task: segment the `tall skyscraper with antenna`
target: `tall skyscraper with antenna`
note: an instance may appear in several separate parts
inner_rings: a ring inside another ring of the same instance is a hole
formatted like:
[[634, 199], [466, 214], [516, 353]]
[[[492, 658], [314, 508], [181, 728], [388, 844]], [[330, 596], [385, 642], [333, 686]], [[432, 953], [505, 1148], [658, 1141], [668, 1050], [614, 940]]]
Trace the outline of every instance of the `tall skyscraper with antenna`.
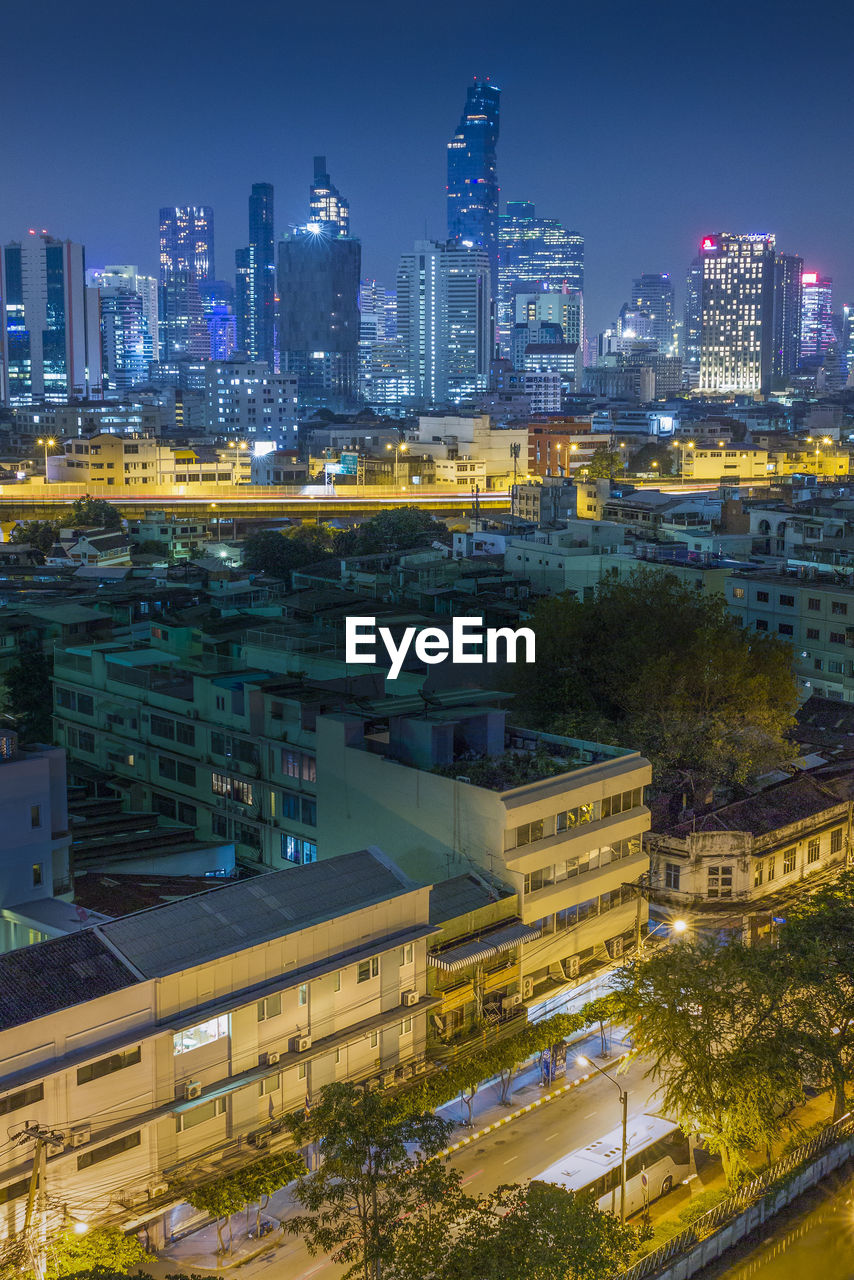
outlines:
[[491, 294], [494, 301], [498, 288], [498, 232], [499, 192], [496, 155], [499, 132], [500, 90], [486, 79], [476, 78], [468, 90], [464, 110], [456, 131], [448, 144], [447, 185], [447, 214], [448, 238], [451, 242], [483, 249], [488, 255], [492, 277]]

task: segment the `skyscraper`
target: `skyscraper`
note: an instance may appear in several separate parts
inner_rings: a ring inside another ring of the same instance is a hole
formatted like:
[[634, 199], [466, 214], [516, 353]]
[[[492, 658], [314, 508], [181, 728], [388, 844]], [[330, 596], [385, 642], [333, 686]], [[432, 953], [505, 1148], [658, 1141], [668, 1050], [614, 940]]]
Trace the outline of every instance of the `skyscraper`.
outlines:
[[774, 330], [772, 370], [775, 379], [785, 379], [798, 369], [800, 359], [802, 299], [802, 282], [803, 260], [799, 256], [779, 253], [775, 265], [774, 306]]
[[274, 190], [271, 184], [253, 184], [249, 201], [249, 247], [236, 252], [237, 339], [239, 350], [245, 351], [252, 359], [265, 361], [272, 372], [276, 365], [275, 341], [276, 323], [275, 315], [276, 275], [274, 237]]
[[158, 283], [154, 277], [140, 273], [136, 266], [128, 265], [109, 265], [103, 268], [88, 269], [86, 273], [87, 286], [97, 287], [103, 294], [106, 290], [123, 289], [139, 295], [142, 300], [142, 309], [151, 339], [152, 349], [151, 359], [157, 361], [159, 357], [158, 308]]
[[278, 245], [279, 346], [282, 372], [298, 375], [300, 400], [304, 404], [350, 407], [356, 400], [358, 387], [359, 295], [361, 243], [341, 231], [349, 225], [349, 215], [340, 211], [349, 207], [329, 181], [323, 198], [334, 199], [338, 215], [316, 219], [317, 207], [311, 204], [317, 188], [312, 186], [310, 201], [311, 220], [284, 238]]
[[[584, 293], [584, 238], [576, 232], [567, 230], [557, 219], [537, 218], [535, 206], [530, 202], [507, 202], [506, 212], [498, 217], [498, 234], [499, 246], [497, 328], [502, 351], [507, 354], [511, 330], [516, 320], [514, 298], [516, 294], [546, 291]], [[584, 324], [579, 338], [567, 336], [568, 341], [582, 341]]]
[[326, 166], [326, 156], [314, 156], [314, 180], [310, 188], [309, 207], [309, 223], [320, 225], [327, 235], [345, 237], [349, 236], [349, 205], [332, 182]]
[[161, 357], [167, 361], [183, 358], [209, 358], [209, 342], [199, 290], [199, 286], [215, 279], [213, 210], [208, 205], [160, 208], [160, 327]]
[[632, 288], [631, 309], [645, 314], [651, 322], [651, 338], [657, 343], [659, 353], [666, 355], [676, 354], [675, 317], [675, 299], [672, 281], [668, 273], [644, 273], [633, 280]]
[[772, 371], [774, 307], [775, 243], [773, 235], [717, 233], [704, 237], [699, 248], [702, 271], [702, 321], [699, 390], [713, 394], [764, 394], [769, 390]]
[[467, 92], [466, 103], [458, 128], [448, 145], [447, 164], [447, 212], [448, 240], [457, 243], [469, 243], [486, 251], [491, 271], [491, 297], [496, 298], [498, 286], [498, 228], [499, 188], [497, 179], [496, 150], [499, 131], [500, 90], [485, 80], [475, 79]]
[[686, 291], [681, 355], [688, 382], [694, 386], [699, 376], [702, 324], [702, 290], [703, 268], [701, 259], [698, 254], [693, 260], [688, 270], [686, 281]]
[[0, 255], [0, 402], [12, 406], [42, 402], [62, 403], [89, 394], [86, 284], [83, 246], [32, 231], [24, 241], [5, 244]]
[[829, 348], [836, 343], [832, 310], [832, 278], [820, 276], [816, 271], [802, 272], [802, 309], [800, 363], [804, 368], [814, 368], [823, 365]]
[[100, 290], [100, 327], [102, 350], [102, 383], [104, 398], [121, 399], [134, 387], [148, 381], [149, 365], [153, 358], [153, 343], [144, 309], [143, 299], [139, 294], [129, 289], [115, 287]]
[[490, 261], [485, 250], [459, 244], [418, 241], [412, 253], [402, 256], [397, 277], [397, 312], [398, 334], [406, 355], [414, 397], [423, 404], [457, 404], [487, 391], [491, 352], [490, 329]]
[[233, 286], [225, 281], [210, 281], [199, 288], [205, 322], [208, 331], [210, 346], [210, 360], [227, 361], [238, 350], [236, 317], [234, 311], [235, 290]]

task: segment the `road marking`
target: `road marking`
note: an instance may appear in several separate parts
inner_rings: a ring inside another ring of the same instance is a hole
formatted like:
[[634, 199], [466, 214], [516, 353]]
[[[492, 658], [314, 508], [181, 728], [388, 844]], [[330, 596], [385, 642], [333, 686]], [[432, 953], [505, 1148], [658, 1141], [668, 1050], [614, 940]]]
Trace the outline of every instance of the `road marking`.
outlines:
[[546, 1141], [551, 1140], [559, 1136], [559, 1131], [557, 1131], [551, 1135], [547, 1135], [545, 1139]]
[[461, 1185], [465, 1185], [481, 1174], [483, 1171], [483, 1169], [479, 1169], [461, 1180]]
[[518, 1157], [519, 1156], [516, 1155], [512, 1156], [503, 1162], [504, 1166], [510, 1163]]
[[583, 1117], [582, 1118], [584, 1119], [591, 1118], [599, 1113], [596, 1111], [593, 1112], [589, 1113]]

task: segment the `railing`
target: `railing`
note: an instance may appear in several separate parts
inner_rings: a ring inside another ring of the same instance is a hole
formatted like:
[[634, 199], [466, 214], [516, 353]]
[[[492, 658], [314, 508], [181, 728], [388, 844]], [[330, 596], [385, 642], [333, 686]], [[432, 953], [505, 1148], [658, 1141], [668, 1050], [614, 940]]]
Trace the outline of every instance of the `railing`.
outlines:
[[826, 1128], [819, 1134], [781, 1158], [757, 1177], [744, 1185], [685, 1229], [613, 1279], [616, 1280], [645, 1280], [663, 1269], [676, 1258], [687, 1253], [753, 1204], [772, 1192], [794, 1172], [846, 1138], [854, 1135], [854, 1115], [849, 1114]]

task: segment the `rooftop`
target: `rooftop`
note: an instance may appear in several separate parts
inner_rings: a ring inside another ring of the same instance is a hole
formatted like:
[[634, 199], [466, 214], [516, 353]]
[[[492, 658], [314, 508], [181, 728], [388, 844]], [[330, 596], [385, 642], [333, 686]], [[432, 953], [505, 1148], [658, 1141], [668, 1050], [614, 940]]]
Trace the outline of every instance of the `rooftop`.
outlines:
[[138, 979], [132, 968], [116, 955], [93, 930], [89, 929], [66, 936], [25, 947], [0, 956], [0, 1029], [8, 1029], [133, 985]]
[[755, 836], [761, 836], [810, 818], [854, 796], [854, 778], [848, 769], [843, 776], [821, 778], [815, 775], [802, 774], [770, 787], [754, 796], [728, 805], [679, 824], [673, 828], [673, 834], [684, 837], [694, 832], [711, 832], [720, 831], [747, 832]]

